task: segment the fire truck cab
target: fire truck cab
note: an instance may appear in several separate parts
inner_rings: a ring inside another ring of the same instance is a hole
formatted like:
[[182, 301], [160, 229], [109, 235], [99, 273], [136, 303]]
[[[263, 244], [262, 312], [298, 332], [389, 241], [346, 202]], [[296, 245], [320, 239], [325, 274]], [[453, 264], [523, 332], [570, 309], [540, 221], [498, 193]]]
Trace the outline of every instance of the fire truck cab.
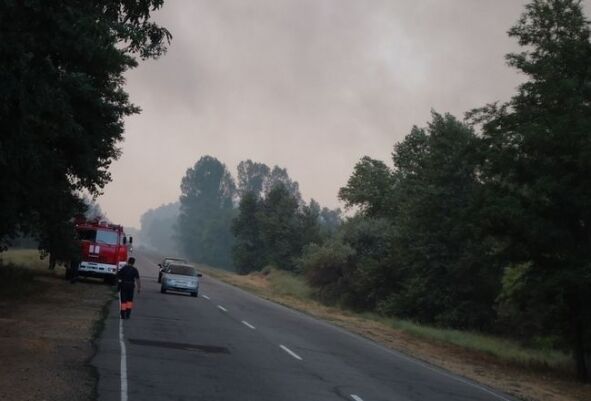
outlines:
[[126, 263], [133, 239], [132, 237], [127, 238], [122, 226], [98, 220], [79, 220], [76, 221], [76, 229], [81, 248], [80, 260], [74, 262], [66, 275], [70, 278], [77, 272], [77, 276], [103, 278], [107, 281], [114, 281], [118, 270]]

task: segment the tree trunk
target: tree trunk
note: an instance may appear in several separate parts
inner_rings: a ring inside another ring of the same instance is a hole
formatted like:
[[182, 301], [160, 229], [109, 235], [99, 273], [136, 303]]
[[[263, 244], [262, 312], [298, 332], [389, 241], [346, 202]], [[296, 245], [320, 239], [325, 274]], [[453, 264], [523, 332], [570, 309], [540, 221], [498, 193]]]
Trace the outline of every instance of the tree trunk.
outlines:
[[590, 379], [590, 373], [588, 369], [584, 340], [584, 324], [581, 318], [580, 303], [576, 299], [573, 303], [571, 310], [572, 310], [572, 315], [574, 334], [573, 354], [576, 364], [577, 378], [583, 382], [588, 382]]
[[49, 270], [54, 270], [56, 265], [56, 259], [53, 253], [50, 253], [49, 258]]

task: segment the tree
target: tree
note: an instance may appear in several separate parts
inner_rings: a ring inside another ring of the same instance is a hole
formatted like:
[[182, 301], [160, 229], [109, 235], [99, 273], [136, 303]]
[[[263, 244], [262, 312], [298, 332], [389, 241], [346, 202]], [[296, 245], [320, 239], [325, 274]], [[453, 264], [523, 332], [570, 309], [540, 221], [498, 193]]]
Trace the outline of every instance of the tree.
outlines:
[[344, 201], [347, 208], [355, 206], [359, 207], [361, 212], [368, 216], [375, 217], [387, 215], [389, 213], [391, 205], [391, 192], [393, 189], [394, 182], [391, 170], [381, 161], [365, 156], [356, 165], [353, 173], [349, 179], [346, 186], [340, 189], [338, 195], [340, 200]]
[[179, 251], [176, 235], [176, 225], [178, 220], [180, 204], [178, 201], [160, 206], [154, 209], [150, 209], [141, 216], [140, 220], [141, 224], [140, 239], [143, 245], [157, 250], [161, 252], [174, 254]]
[[323, 239], [321, 231], [321, 208], [318, 202], [312, 199], [308, 205], [304, 205], [299, 213], [300, 227], [299, 231], [301, 232], [303, 244], [314, 243], [321, 243]]
[[337, 230], [339, 226], [343, 223], [342, 212], [339, 208], [332, 210], [324, 206], [320, 212], [320, 224], [323, 235], [327, 237], [333, 235]]
[[298, 213], [298, 199], [294, 197], [288, 188], [280, 183], [273, 187], [262, 202], [257, 218], [260, 225], [261, 238], [264, 244], [265, 254], [265, 263], [284, 270], [294, 271], [296, 268], [295, 258], [300, 255], [303, 245], [303, 237], [300, 228], [300, 217]]
[[477, 178], [479, 141], [473, 130], [449, 114], [441, 115], [434, 112], [432, 120], [425, 129], [414, 127], [409, 135], [395, 147], [393, 156], [397, 186], [392, 199], [396, 206], [395, 221], [397, 246], [400, 253], [399, 257], [404, 267], [404, 281], [401, 289], [391, 300], [390, 304], [392, 313], [426, 322], [432, 322], [451, 327], [484, 329], [490, 327], [495, 317], [494, 304], [500, 285], [501, 271], [487, 256], [490, 250], [490, 243], [481, 237], [479, 229], [479, 214], [475, 205], [480, 192], [480, 184]]
[[260, 206], [261, 201], [254, 192], [246, 192], [242, 197], [240, 201], [238, 214], [232, 224], [232, 231], [235, 238], [234, 242], [233, 255], [234, 265], [238, 273], [245, 274], [262, 269], [265, 262], [265, 247], [261, 235], [261, 229], [259, 220]]
[[263, 186], [265, 196], [268, 196], [273, 189], [279, 185], [283, 186], [292, 197], [295, 198], [298, 204], [299, 205], [303, 204], [298, 182], [291, 179], [288, 174], [287, 169], [275, 166], [270, 172]]
[[266, 164], [254, 162], [250, 160], [243, 161], [239, 163], [237, 168], [238, 174], [238, 193], [242, 198], [248, 193], [252, 193], [258, 197], [262, 197], [264, 187], [266, 182], [268, 181], [271, 170]]
[[335, 235], [325, 240], [322, 244], [310, 243], [305, 246], [302, 256], [298, 260], [298, 264], [303, 272], [309, 284], [316, 289], [316, 295], [321, 301], [333, 304], [337, 303], [350, 308], [361, 310], [373, 309], [386, 299], [396, 288], [396, 274], [397, 270], [395, 261], [391, 256], [391, 223], [384, 218], [374, 218], [358, 215], [342, 224]]
[[590, 379], [584, 355], [591, 350], [591, 233], [591, 89], [591, 49], [589, 21], [584, 17], [580, 0], [535, 0], [530, 3], [517, 23], [509, 32], [523, 48], [522, 52], [507, 55], [508, 63], [528, 77], [508, 103], [491, 105], [470, 114], [473, 123], [482, 123], [482, 133], [485, 152], [481, 175], [487, 185], [488, 197], [494, 201], [487, 204], [487, 228], [500, 242], [499, 256], [511, 264], [528, 266], [517, 277], [520, 285], [512, 285], [528, 298], [549, 306], [535, 309], [546, 331], [556, 330], [570, 345], [576, 360], [578, 376], [582, 379]]
[[199, 262], [228, 267], [231, 263], [231, 251], [232, 245], [231, 222], [234, 214], [233, 209], [236, 190], [234, 181], [225, 165], [215, 158], [208, 156], [204, 156], [193, 167], [188, 169], [181, 183], [180, 212], [177, 225], [179, 241], [186, 255]]
[[[110, 179], [108, 169], [112, 160], [120, 155], [117, 145], [122, 138], [124, 117], [141, 111], [130, 102], [124, 88], [124, 73], [137, 65], [137, 58], [156, 58], [164, 53], [171, 36], [167, 30], [150, 21], [150, 13], [162, 6], [163, 0], [85, 2], [69, 0], [51, 2], [5, 1], [0, 4], [0, 118], [2, 122], [2, 136], [0, 140], [0, 184], [3, 192], [0, 198], [0, 243], [5, 243], [16, 233], [35, 233], [46, 238], [57, 224], [65, 224], [77, 211], [80, 200], [77, 194], [84, 191], [96, 196]], [[58, 214], [46, 212], [53, 204], [71, 210], [59, 210], [60, 221], [56, 222]]]

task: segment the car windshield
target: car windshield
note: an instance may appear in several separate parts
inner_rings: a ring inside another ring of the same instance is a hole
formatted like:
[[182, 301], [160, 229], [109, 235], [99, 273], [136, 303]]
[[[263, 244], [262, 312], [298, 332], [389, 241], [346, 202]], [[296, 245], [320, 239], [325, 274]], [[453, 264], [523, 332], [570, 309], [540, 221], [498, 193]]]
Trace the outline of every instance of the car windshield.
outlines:
[[190, 266], [172, 265], [169, 270], [170, 275], [171, 274], [181, 275], [192, 276], [197, 276], [197, 272], [196, 269]]

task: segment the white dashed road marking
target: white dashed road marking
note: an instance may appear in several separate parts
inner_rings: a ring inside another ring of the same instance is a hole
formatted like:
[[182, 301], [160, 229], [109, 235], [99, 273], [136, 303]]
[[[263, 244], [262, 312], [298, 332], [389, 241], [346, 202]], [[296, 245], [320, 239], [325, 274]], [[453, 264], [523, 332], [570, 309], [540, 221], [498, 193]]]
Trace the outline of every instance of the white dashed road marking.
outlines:
[[227, 312], [227, 309], [220, 305], [216, 306], [221, 310], [225, 312]]
[[210, 300], [210, 298], [206, 295], [203, 294], [202, 297], [208, 300]]
[[280, 345], [280, 349], [281, 347], [282, 349], [293, 357], [299, 360], [302, 360], [302, 358], [298, 355], [285, 346], [284, 345]]
[[243, 324], [251, 329], [253, 329], [254, 331], [255, 327], [254, 326], [250, 324], [246, 321], [242, 321]]
[[362, 398], [354, 394], [351, 394], [351, 398], [356, 401], [363, 401]]

